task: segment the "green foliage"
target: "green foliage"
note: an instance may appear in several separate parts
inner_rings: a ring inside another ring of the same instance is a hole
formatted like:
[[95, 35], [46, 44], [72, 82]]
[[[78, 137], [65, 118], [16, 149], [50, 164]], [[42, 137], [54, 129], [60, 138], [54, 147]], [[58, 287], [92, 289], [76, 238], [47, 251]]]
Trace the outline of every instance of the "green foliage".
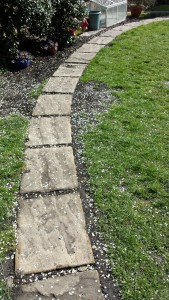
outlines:
[[169, 93], [169, 60], [168, 51], [169, 41], [168, 20], [139, 27], [126, 33], [114, 40], [110, 46], [101, 50], [92, 61], [82, 77], [84, 81], [92, 80], [103, 82], [111, 88], [118, 101], [112, 105], [108, 112], [100, 117], [100, 122], [94, 129], [88, 130], [84, 137], [85, 145], [85, 155], [92, 189], [96, 205], [99, 210], [99, 218], [98, 225], [108, 245], [108, 253], [113, 272], [118, 280], [124, 300], [167, 300], [169, 294], [168, 269], [169, 255], [168, 250], [169, 236], [168, 223], [169, 201], [169, 154], [168, 131], [169, 117], [168, 113], [169, 107], [168, 97]]
[[72, 34], [71, 29], [77, 29], [80, 24], [83, 20], [83, 18], [87, 16], [86, 6], [84, 2], [85, 1], [77, 0], [52, 0], [53, 9], [55, 13], [52, 19], [51, 34], [52, 38], [59, 43], [59, 45], [63, 46], [71, 41], [71, 38]]
[[50, 0], [26, 0], [28, 1], [22, 0], [0, 0], [0, 37], [1, 41], [3, 41], [6, 48], [5, 50], [8, 51], [8, 49], [17, 49], [20, 41], [27, 34], [34, 33], [37, 37], [47, 34], [51, 21], [53, 14], [53, 8]]
[[80, 0], [35, 0], [37, 1], [31, 0], [5, 0], [0, 0], [0, 39], [4, 53], [8, 53], [9, 50], [15, 53], [18, 48], [20, 43], [24, 41], [25, 37], [28, 37], [32, 35], [37, 38], [42, 37], [51, 37], [61, 45], [65, 45], [71, 41], [72, 33], [72, 29], [77, 29], [85, 16], [87, 15], [85, 2]]
[[30, 96], [33, 98], [36, 98], [37, 100], [38, 96], [40, 96], [42, 93], [42, 91], [44, 87], [47, 82], [47, 80], [42, 81], [38, 86], [35, 87], [37, 88], [33, 88], [30, 92]]

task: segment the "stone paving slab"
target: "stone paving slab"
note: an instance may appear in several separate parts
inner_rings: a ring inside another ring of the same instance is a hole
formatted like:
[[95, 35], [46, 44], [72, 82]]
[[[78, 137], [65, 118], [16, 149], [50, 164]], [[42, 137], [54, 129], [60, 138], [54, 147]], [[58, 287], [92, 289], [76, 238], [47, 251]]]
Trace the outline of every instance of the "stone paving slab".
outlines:
[[116, 37], [117, 36], [121, 35], [122, 33], [123, 32], [119, 30], [115, 30], [113, 29], [115, 28], [111, 29], [102, 33], [101, 36], [104, 37], [102, 36], [106, 37], [110, 37], [108, 36], [112, 37], [112, 39]]
[[46, 300], [55, 300], [53, 299], [60, 300], [103, 300], [104, 298], [101, 292], [100, 287], [99, 277], [97, 271], [84, 271], [86, 272], [72, 274], [59, 277], [49, 278], [45, 280], [21, 286], [19, 294], [14, 300], [39, 300], [37, 299]]
[[32, 118], [30, 121], [28, 137], [29, 141], [25, 144], [28, 146], [46, 145], [65, 144], [69, 144], [72, 142], [71, 131], [70, 117], [39, 117], [37, 118]]
[[85, 63], [85, 64], [90, 62], [90, 60], [92, 60], [96, 54], [97, 53], [82, 53], [75, 51], [66, 61], [66, 62], [73, 63]]
[[71, 93], [73, 94], [75, 90], [76, 86], [78, 82], [79, 78], [75, 77], [70, 77], [71, 76], [67, 77], [51, 77], [48, 82], [43, 89], [43, 92], [52, 93]]
[[88, 43], [86, 44], [85, 44], [79, 48], [78, 48], [77, 52], [82, 53], [95, 53], [100, 52], [98, 51], [104, 47], [105, 46], [101, 44], [97, 45], [99, 44], [92, 44]]
[[78, 193], [55, 196], [38, 197], [33, 199], [21, 200], [19, 204], [20, 208], [18, 218], [18, 230], [17, 234], [18, 244], [16, 249], [15, 270], [17, 274], [29, 274], [49, 271], [57, 269], [85, 265], [94, 263], [94, 260], [91, 246], [89, 238], [87, 234], [83, 210], [80, 197]]
[[87, 65], [88, 64], [77, 64], [65, 63], [61, 65], [58, 69], [53, 75], [54, 76], [64, 76], [79, 77], [81, 76], [83, 72]]
[[33, 116], [46, 115], [70, 115], [71, 113], [72, 95], [68, 94], [60, 94], [52, 95], [44, 94], [46, 95], [41, 95], [39, 96], [35, 107], [32, 114]]
[[110, 36], [107, 37], [103, 36], [99, 36], [101, 37], [96, 37], [89, 41], [88, 44], [99, 44], [106, 45], [112, 41], [114, 39]]
[[21, 178], [20, 191], [21, 193], [38, 192], [46, 192], [63, 189], [75, 189], [78, 185], [76, 174], [76, 170], [74, 160], [73, 151], [71, 147], [50, 147], [52, 148], [28, 149], [25, 152], [26, 159], [25, 160], [25, 168]]
[[105, 28], [100, 28], [102, 29], [91, 31], [87, 31], [82, 34], [82, 37], [91, 37], [91, 36], [103, 31]]

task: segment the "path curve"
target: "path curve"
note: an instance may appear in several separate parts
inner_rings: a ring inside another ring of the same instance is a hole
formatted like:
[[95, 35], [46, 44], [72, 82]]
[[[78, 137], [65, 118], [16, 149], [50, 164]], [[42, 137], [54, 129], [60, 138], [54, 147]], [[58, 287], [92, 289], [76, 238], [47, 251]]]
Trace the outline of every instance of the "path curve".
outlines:
[[[73, 95], [77, 84], [88, 63], [93, 59], [97, 52], [119, 35], [133, 28], [169, 18], [155, 18], [126, 24], [101, 32], [100, 36], [96, 36], [73, 53], [57, 70], [49, 80], [38, 99], [31, 118], [26, 145], [25, 158], [25, 169], [22, 175], [20, 186], [20, 192], [17, 237], [17, 245], [15, 259], [15, 268], [16, 276], [21, 277], [27, 275], [32, 283], [21, 285], [17, 294], [13, 299], [20, 300], [31, 300], [38, 299], [55, 300], [67, 300], [71, 299], [98, 300], [108, 299], [108, 295], [103, 295], [101, 291], [98, 272], [94, 268], [95, 261], [90, 240], [87, 233], [84, 214], [78, 188], [78, 183], [72, 145], [71, 118], [71, 107]], [[35, 274], [43, 274], [48, 273], [48, 279], [44, 280], [37, 280]], [[57, 277], [49, 274], [54, 270], [60, 270]]]

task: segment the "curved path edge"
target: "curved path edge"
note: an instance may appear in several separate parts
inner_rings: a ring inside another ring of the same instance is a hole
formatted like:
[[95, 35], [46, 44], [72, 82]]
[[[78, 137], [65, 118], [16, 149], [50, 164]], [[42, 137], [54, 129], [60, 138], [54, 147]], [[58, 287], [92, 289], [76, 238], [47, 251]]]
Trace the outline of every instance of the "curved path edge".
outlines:
[[165, 20], [169, 18], [157, 18], [155, 19], [149, 19], [138, 22], [129, 23], [101, 32], [100, 36], [96, 36], [73, 53], [56, 71], [45, 86], [43, 90], [43, 94], [39, 96], [31, 117], [26, 145], [25, 158], [25, 168], [21, 180], [20, 187], [19, 212], [17, 222], [18, 226], [17, 231], [17, 245], [15, 259], [15, 269], [16, 275], [21, 277], [27, 275], [31, 278], [32, 274], [42, 274], [56, 270], [69, 270], [65, 276], [60, 276], [62, 272], [57, 276], [52, 276], [45, 280], [40, 280], [20, 286], [19, 291], [14, 297], [15, 300], [32, 300], [37, 299], [56, 300], [82, 299], [89, 300], [102, 300], [106, 298], [101, 292], [98, 272], [94, 268], [95, 261], [93, 255], [92, 247], [87, 233], [84, 214], [78, 188], [78, 183], [72, 145], [71, 118], [71, 108], [73, 95], [78, 81], [87, 65], [94, 57], [99, 50], [112, 41], [116, 37], [124, 32], [139, 26], [162, 20]]

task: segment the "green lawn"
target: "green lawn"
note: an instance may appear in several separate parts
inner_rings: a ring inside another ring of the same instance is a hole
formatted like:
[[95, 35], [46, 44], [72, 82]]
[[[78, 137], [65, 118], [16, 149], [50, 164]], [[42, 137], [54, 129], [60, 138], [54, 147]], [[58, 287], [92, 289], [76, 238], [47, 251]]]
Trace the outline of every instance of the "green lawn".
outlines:
[[155, 5], [155, 6], [150, 8], [149, 10], [154, 11], [169, 11], [169, 5]]
[[101, 50], [92, 61], [82, 77], [82, 81], [98, 81], [106, 83], [108, 87], [112, 89], [112, 94], [116, 96], [119, 100], [111, 106], [108, 112], [103, 114], [95, 128], [88, 129], [84, 136], [84, 154], [90, 178], [91, 190], [94, 196], [95, 204], [99, 210], [99, 217], [98, 226], [108, 245], [108, 254], [112, 268], [112, 272], [118, 280], [123, 299], [128, 300], [167, 300], [169, 293], [169, 281], [168, 277], [169, 267], [168, 237], [169, 233], [168, 224], [169, 188], [169, 29], [169, 20], [140, 27], [123, 34], [114, 41], [111, 46]]
[[[12, 224], [15, 219], [15, 213], [14, 213], [17, 202], [16, 201], [17, 194], [19, 190], [19, 178], [23, 165], [23, 156], [24, 140], [28, 123], [27, 119], [21, 116], [14, 115], [6, 118], [0, 118], [0, 263], [1, 265], [5, 257], [8, 252], [15, 249], [15, 232], [13, 224]], [[8, 299], [9, 291], [7, 290], [3, 281], [3, 273], [0, 282], [0, 299]]]

